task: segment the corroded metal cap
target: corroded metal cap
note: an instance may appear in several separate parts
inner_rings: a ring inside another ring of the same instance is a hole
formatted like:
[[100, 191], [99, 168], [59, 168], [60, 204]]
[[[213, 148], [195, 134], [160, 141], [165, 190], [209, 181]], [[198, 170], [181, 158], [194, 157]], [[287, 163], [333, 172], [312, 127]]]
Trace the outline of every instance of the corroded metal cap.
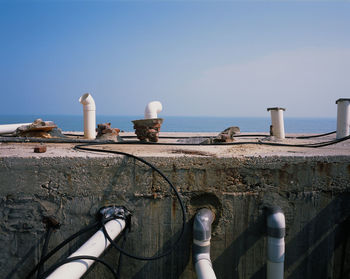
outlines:
[[337, 105], [339, 101], [340, 102], [346, 101], [350, 102], [350, 98], [341, 98], [337, 100], [336, 103]]
[[267, 108], [267, 111], [274, 110], [281, 110], [285, 111], [287, 109], [278, 107], [273, 107], [271, 108]]

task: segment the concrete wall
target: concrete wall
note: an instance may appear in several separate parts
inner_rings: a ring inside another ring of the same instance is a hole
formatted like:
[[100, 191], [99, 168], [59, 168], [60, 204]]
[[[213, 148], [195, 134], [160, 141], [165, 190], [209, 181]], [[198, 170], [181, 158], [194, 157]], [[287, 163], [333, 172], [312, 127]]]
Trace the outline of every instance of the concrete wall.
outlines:
[[[216, 214], [212, 242], [212, 258], [217, 278], [265, 278], [266, 246], [264, 205], [275, 204], [281, 206], [285, 212], [287, 228], [285, 274], [287, 278], [350, 278], [350, 156], [319, 157], [257, 157], [225, 158], [184, 156], [186, 157], [172, 157], [146, 158], [164, 172], [180, 191], [187, 209], [187, 221], [185, 235], [180, 244], [171, 255], [158, 261], [144, 262], [123, 257], [122, 278], [195, 278], [191, 258], [191, 229], [193, 217], [197, 209], [206, 206], [212, 208]], [[168, 248], [178, 235], [181, 227], [181, 211], [175, 198], [164, 181], [146, 166], [125, 157], [83, 158], [56, 157], [52, 158], [0, 158], [0, 219], [0, 273], [7, 278], [23, 278], [40, 258], [45, 230], [42, 220], [43, 216], [53, 215], [62, 225], [51, 237], [50, 249], [76, 231], [95, 220], [95, 215], [100, 207], [111, 204], [123, 205], [133, 212], [132, 226], [125, 249], [139, 255], [152, 256]], [[113, 278], [103, 266], [96, 265], [85, 278]], [[86, 234], [53, 259], [64, 256], [76, 249], [90, 234]], [[111, 249], [105, 256], [106, 260], [116, 265], [120, 254]]]

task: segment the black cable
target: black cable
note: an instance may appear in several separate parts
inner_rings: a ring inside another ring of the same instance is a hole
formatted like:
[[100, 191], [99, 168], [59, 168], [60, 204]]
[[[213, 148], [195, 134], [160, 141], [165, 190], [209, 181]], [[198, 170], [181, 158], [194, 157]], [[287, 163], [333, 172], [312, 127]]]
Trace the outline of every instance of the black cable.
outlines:
[[[117, 271], [117, 276], [120, 278], [121, 269], [123, 260], [123, 255], [122, 253], [118, 253], [121, 255], [119, 255]], [[130, 226], [129, 228], [125, 228], [123, 235], [123, 241], [121, 245], [121, 248], [124, 249], [126, 243], [127, 237], [127, 235], [130, 229]]]
[[[104, 150], [93, 148], [86, 148], [86, 146], [90, 146], [89, 144], [87, 145], [78, 145], [73, 148], [80, 150], [91, 151], [116, 154], [127, 156], [134, 159], [139, 161], [145, 164], [160, 175], [169, 185], [173, 191], [174, 191], [180, 205], [182, 213], [182, 226], [179, 237], [178, 237], [173, 245], [166, 251], [161, 254], [155, 256], [149, 257], [144, 257], [135, 255], [128, 252], [118, 246], [110, 237], [107, 232], [105, 228], [105, 224], [106, 220], [102, 219], [101, 223], [103, 231], [106, 237], [117, 250], [125, 255], [135, 259], [141, 260], [145, 260], [149, 261], [158, 259], [168, 255], [172, 252], [182, 239], [184, 233], [186, 221], [186, 213], [184, 205], [179, 193], [173, 184], [169, 180], [160, 170], [150, 163], [143, 159], [137, 156], [127, 153], [119, 151], [111, 150]], [[100, 145], [102, 144], [97, 144]]]
[[96, 257], [84, 255], [85, 256], [78, 256], [67, 258], [53, 265], [46, 271], [40, 276], [40, 279], [45, 278], [55, 270], [59, 267], [65, 264], [78, 260], [82, 260], [86, 259], [87, 260], [91, 260], [102, 263], [104, 265], [112, 272], [113, 276], [117, 279], [119, 278], [116, 271], [114, 269], [111, 265], [102, 259]]
[[[44, 142], [49, 143], [87, 143], [87, 145], [96, 144], [94, 145], [106, 144], [121, 145], [119, 144], [126, 145], [134, 144], [139, 145], [153, 145], [176, 146], [224, 146], [245, 145], [249, 144], [258, 145], [283, 146], [281, 147], [300, 147], [315, 148], [322, 147], [338, 143], [345, 140], [349, 139], [349, 136], [343, 138], [325, 142], [306, 144], [290, 144], [280, 143], [264, 142], [260, 141], [256, 142], [241, 142], [219, 143], [213, 143], [209, 144], [201, 143], [155, 143], [151, 142], [131, 141], [124, 141], [120, 142], [110, 141], [93, 140], [79, 139], [57, 139], [53, 138], [49, 139], [27, 138], [8, 138], [0, 137], [0, 142], [36, 142], [40, 143]], [[121, 155], [126, 155], [125, 153]]]
[[314, 138], [321, 137], [329, 135], [336, 133], [336, 131], [331, 131], [333, 132], [330, 132], [322, 134], [313, 135], [307, 136], [303, 136], [291, 137], [289, 136], [285, 138], [298, 139], [305, 139]]
[[[47, 253], [49, 241], [53, 231], [53, 227], [49, 226], [47, 230], [44, 243], [41, 254], [41, 257], [40, 261], [44, 258]], [[43, 264], [39, 266], [37, 274], [37, 279], [39, 279], [41, 274], [43, 273], [44, 266], [44, 262]]]
[[52, 256], [56, 253], [63, 247], [71, 241], [76, 238], [82, 234], [91, 230], [94, 228], [97, 228], [100, 222], [99, 221], [89, 225], [86, 227], [75, 233], [65, 240], [63, 241], [52, 250], [46, 255], [43, 257], [41, 259], [37, 265], [30, 271], [26, 277], [26, 279], [28, 279], [35, 274], [36, 271]]
[[131, 141], [116, 142], [112, 141], [88, 140], [82, 140], [60, 139], [53, 139], [55, 138], [47, 139], [21, 138], [11, 139], [4, 138], [0, 138], [0, 142], [35, 142], [42, 143], [40, 142], [53, 143], [89, 143], [86, 145], [99, 145], [103, 144], [124, 145], [129, 145], [133, 144], [140, 145], [148, 145], [179, 146], [224, 146], [245, 145], [249, 144], [258, 145], [282, 146], [285, 147], [309, 147], [314, 148], [326, 146], [334, 144], [349, 139], [349, 136], [343, 138], [325, 142], [318, 143], [302, 144], [287, 144], [283, 143], [261, 142], [262, 141], [254, 142], [246, 142], [214, 143], [209, 144], [199, 143], [198, 144], [192, 143], [155, 143], [151, 142]]
[[[205, 138], [211, 138], [216, 136], [159, 136], [159, 139], [188, 139]], [[266, 137], [270, 135], [265, 134], [236, 134], [238, 135], [233, 135], [233, 137]], [[121, 136], [121, 138], [135, 138], [138, 136], [134, 135], [136, 136]]]
[[[185, 139], [204, 138], [210, 138], [214, 136], [159, 136], [160, 139]], [[321, 134], [306, 136], [298, 136], [294, 137], [290, 136], [286, 136], [286, 138], [295, 139], [305, 139], [321, 137], [329, 135], [336, 133], [336, 131], [331, 131], [333, 132], [329, 132]], [[245, 137], [267, 137], [271, 135], [267, 134], [235, 134], [237, 135], [233, 135], [234, 138]], [[83, 135], [70, 133], [62, 133], [66, 136], [70, 136], [83, 137]], [[123, 139], [137, 138], [137, 136], [135, 135], [132, 135], [128, 136], [119, 136]], [[12, 136], [7, 136], [10, 137], [14, 137]], [[4, 136], [6, 135], [2, 135], [0, 136]]]
[[61, 133], [66, 136], [73, 136], [80, 137], [84, 137], [84, 135], [82, 134], [66, 133], [65, 132]]

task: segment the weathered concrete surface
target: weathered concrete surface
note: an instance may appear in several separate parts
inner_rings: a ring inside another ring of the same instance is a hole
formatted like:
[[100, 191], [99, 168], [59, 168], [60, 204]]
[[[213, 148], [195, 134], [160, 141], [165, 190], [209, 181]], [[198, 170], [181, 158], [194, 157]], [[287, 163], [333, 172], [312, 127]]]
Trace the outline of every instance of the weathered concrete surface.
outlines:
[[[270, 148], [263, 150], [250, 146], [224, 147], [187, 147], [107, 146], [98, 148], [113, 148], [141, 155], [164, 172], [181, 193], [187, 210], [187, 220], [185, 236], [175, 251], [169, 256], [157, 261], [143, 262], [123, 257], [122, 278], [195, 278], [191, 260], [191, 233], [192, 219], [197, 209], [206, 206], [211, 207], [216, 213], [213, 232], [211, 255], [218, 278], [265, 278], [266, 246], [264, 205], [277, 204], [285, 211], [287, 228], [285, 274], [287, 278], [350, 278], [350, 155], [348, 144], [342, 142], [340, 146], [328, 147], [322, 150]], [[23, 278], [38, 260], [40, 256], [45, 230], [42, 220], [43, 216], [54, 215], [63, 225], [52, 236], [49, 248], [53, 247], [73, 233], [95, 220], [95, 215], [100, 207], [110, 204], [124, 205], [133, 212], [132, 229], [126, 244], [126, 250], [148, 257], [164, 250], [175, 240], [181, 227], [181, 214], [178, 203], [164, 181], [154, 172], [144, 165], [124, 156], [104, 155], [88, 152], [71, 151], [71, 145], [48, 145], [48, 152], [41, 154], [33, 153], [33, 144], [0, 144], [0, 219], [0, 272], [6, 278]], [[113, 278], [103, 266], [97, 264], [85, 278]], [[86, 234], [58, 256], [64, 256], [75, 250], [90, 234]], [[106, 260], [117, 265], [119, 253], [111, 249], [105, 256]]]

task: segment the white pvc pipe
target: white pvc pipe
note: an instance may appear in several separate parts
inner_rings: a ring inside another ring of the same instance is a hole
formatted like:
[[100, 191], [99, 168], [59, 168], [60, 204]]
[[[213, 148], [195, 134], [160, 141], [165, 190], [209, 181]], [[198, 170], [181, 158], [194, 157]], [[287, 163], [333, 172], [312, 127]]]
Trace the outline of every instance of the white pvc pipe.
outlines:
[[339, 99], [336, 101], [337, 107], [337, 130], [336, 137], [337, 139], [349, 136], [350, 116], [350, 99]]
[[267, 279], [275, 279], [280, 278], [282, 279], [284, 275], [284, 262], [279, 263], [275, 263], [268, 260], [267, 263]]
[[16, 124], [8, 124], [0, 125], [0, 134], [7, 134], [15, 132], [17, 128], [21, 126], [33, 124], [31, 123], [18, 123]]
[[285, 139], [285, 131], [284, 126], [283, 111], [286, 109], [282, 108], [274, 107], [276, 108], [269, 108], [266, 110], [271, 111], [271, 117], [272, 131], [272, 135], [279, 139]]
[[[57, 268], [54, 272], [50, 274], [47, 278], [52, 279], [77, 279], [81, 277], [88, 269], [94, 262], [93, 260], [78, 260], [65, 264]], [[110, 243], [104, 234], [102, 228], [98, 231], [86, 242], [75, 252], [68, 257], [71, 257], [88, 255], [90, 256], [99, 257], [103, 252], [110, 244]], [[106, 229], [108, 233], [112, 239], [116, 238], [122, 231], [125, 227], [125, 221], [121, 219], [117, 219], [109, 221], [105, 225]]]
[[203, 259], [198, 261], [195, 263], [195, 268], [197, 276], [198, 279], [216, 279], [216, 276], [212, 267], [211, 261], [208, 261], [207, 259]]
[[193, 230], [193, 248], [192, 252], [193, 256], [193, 260], [197, 276], [198, 279], [216, 279], [215, 273], [213, 269], [210, 257], [210, 248], [211, 230], [211, 226], [213, 222], [215, 217], [212, 211], [206, 208], [203, 208], [199, 210], [194, 219]]
[[158, 118], [158, 113], [159, 113], [163, 110], [162, 105], [159, 101], [154, 101], [149, 103], [148, 103], [145, 109], [144, 116], [145, 120], [146, 119]]
[[281, 209], [276, 207], [270, 209], [271, 214], [268, 215], [267, 222], [268, 231], [267, 246], [267, 279], [284, 279], [284, 269], [285, 247], [285, 242], [284, 238], [285, 234], [285, 217]]
[[90, 94], [86, 93], [79, 98], [79, 102], [84, 105], [83, 106], [84, 116], [84, 138], [89, 139], [95, 139], [96, 137], [96, 108], [94, 100]]

